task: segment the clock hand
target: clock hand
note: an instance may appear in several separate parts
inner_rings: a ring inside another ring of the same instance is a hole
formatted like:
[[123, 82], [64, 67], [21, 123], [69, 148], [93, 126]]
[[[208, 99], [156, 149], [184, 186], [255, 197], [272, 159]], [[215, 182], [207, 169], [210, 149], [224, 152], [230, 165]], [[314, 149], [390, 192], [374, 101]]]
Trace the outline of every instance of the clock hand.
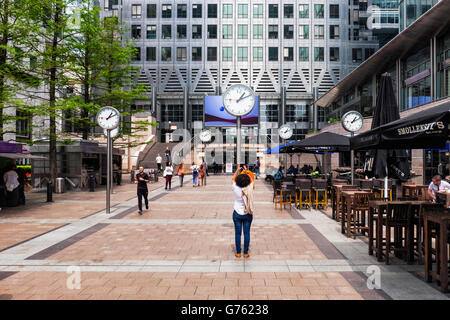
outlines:
[[116, 116], [118, 114], [114, 113], [116, 114], [110, 114], [110, 116], [105, 120], [108, 120], [112, 117]]
[[242, 99], [245, 94], [245, 92], [240, 96], [239, 100], [238, 98], [236, 102], [239, 102], [241, 99], [242, 101]]
[[357, 120], [358, 117], [355, 117], [353, 120], [353, 121], [350, 122], [353, 123]]

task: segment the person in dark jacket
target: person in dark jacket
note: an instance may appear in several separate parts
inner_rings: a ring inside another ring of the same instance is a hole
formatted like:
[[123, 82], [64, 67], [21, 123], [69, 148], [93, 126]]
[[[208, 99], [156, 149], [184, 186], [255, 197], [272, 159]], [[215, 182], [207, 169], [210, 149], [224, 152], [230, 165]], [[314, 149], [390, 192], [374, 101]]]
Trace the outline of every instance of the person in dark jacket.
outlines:
[[136, 175], [135, 183], [139, 185], [137, 187], [138, 205], [139, 209], [139, 213], [141, 216], [143, 212], [142, 209], [142, 198], [143, 196], [145, 203], [146, 209], [147, 211], [149, 207], [148, 204], [148, 189], [147, 185], [150, 181], [148, 174], [144, 172], [144, 168], [140, 166], [139, 171]]
[[18, 193], [19, 191], [19, 204], [24, 205], [25, 205], [25, 184], [27, 179], [26, 176], [26, 172], [23, 168], [19, 167], [15, 169], [18, 176], [19, 188]]

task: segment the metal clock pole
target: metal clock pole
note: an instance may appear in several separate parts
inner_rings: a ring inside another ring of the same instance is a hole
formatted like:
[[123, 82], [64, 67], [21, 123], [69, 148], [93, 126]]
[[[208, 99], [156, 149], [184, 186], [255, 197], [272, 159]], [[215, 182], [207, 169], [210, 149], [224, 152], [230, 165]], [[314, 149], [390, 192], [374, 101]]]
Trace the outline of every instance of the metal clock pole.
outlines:
[[236, 145], [237, 157], [237, 169], [241, 163], [240, 151], [241, 149], [241, 116], [237, 116], [236, 129], [237, 127], [237, 141]]
[[[355, 150], [351, 149], [351, 185], [354, 185], [354, 151]], [[351, 132], [351, 136], [353, 139], [354, 135], [354, 132]]]
[[111, 172], [110, 181], [110, 188], [111, 194], [114, 194], [113, 187], [114, 182], [113, 181], [114, 174], [113, 159], [113, 145], [114, 141], [112, 136], [110, 134], [110, 144], [109, 142], [110, 150], [110, 174]]
[[112, 156], [111, 151], [111, 130], [107, 128], [107, 180], [106, 201], [106, 213], [110, 215], [110, 203], [111, 183], [111, 160]]

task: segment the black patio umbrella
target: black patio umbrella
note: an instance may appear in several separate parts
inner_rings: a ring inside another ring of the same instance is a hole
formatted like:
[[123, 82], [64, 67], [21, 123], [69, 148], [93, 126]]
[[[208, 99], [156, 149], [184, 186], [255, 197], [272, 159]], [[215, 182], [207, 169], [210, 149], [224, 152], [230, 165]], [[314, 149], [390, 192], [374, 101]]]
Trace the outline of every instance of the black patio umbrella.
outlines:
[[319, 134], [303, 140], [300, 140], [286, 147], [280, 148], [280, 153], [305, 153], [328, 152], [335, 152], [350, 151], [350, 138], [346, 136], [341, 135], [330, 132], [324, 132]]
[[363, 133], [351, 139], [351, 147], [354, 149], [389, 149], [394, 148], [400, 145], [409, 149], [443, 148], [450, 137], [450, 132], [449, 128], [450, 122], [450, 98], [431, 103], [428, 108], [412, 115]]
[[[385, 178], [386, 176], [395, 177], [405, 182], [409, 177], [409, 165], [406, 150], [404, 149], [376, 149], [374, 150], [370, 150], [365, 165], [365, 170], [377, 178]], [[372, 122], [372, 129], [379, 133], [381, 132], [379, 127], [397, 120], [400, 119], [399, 109], [397, 105], [391, 78], [389, 74], [383, 74], [380, 80], [380, 90], [377, 99]]]

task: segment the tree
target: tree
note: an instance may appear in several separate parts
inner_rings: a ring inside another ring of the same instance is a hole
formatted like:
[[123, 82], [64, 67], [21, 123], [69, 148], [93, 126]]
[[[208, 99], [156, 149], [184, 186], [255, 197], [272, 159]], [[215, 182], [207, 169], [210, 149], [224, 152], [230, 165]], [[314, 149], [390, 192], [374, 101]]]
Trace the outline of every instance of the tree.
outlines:
[[33, 63], [26, 64], [24, 60], [34, 61], [30, 48], [26, 44], [31, 35], [31, 30], [29, 27], [31, 19], [31, 10], [35, 5], [35, 1], [31, 0], [2, 0], [0, 7], [0, 140], [4, 140], [4, 133], [15, 133], [15, 125], [8, 129], [8, 124], [16, 120], [15, 112], [7, 112], [19, 108], [24, 108], [23, 102], [18, 98], [18, 93], [24, 91], [29, 87], [35, 87], [39, 85], [39, 79], [32, 73]]

